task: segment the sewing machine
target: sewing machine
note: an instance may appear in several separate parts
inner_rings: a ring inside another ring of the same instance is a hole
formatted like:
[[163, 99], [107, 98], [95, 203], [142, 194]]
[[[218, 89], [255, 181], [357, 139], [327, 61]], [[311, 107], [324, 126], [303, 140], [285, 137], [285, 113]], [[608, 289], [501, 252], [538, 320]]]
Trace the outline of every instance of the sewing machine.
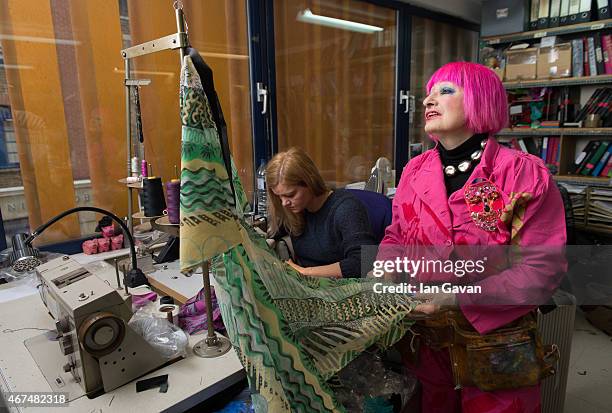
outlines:
[[43, 302], [56, 322], [58, 348], [46, 334], [25, 341], [26, 346], [52, 388], [57, 391], [69, 392], [71, 400], [85, 393], [91, 397], [114, 389], [161, 366], [166, 362], [151, 345], [127, 324], [131, 316], [131, 300], [125, 298], [108, 283], [67, 256], [62, 256], [37, 267], [37, 274], [41, 283], [39, 291]]

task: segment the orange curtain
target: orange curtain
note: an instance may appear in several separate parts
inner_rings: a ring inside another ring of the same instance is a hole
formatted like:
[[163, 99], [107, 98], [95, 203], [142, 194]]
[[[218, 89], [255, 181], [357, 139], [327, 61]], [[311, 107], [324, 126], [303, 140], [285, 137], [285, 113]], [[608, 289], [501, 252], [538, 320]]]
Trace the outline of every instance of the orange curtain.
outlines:
[[[125, 123], [124, 64], [119, 52], [124, 47], [122, 36], [130, 37], [133, 45], [177, 32], [172, 2], [165, 0], [128, 0], [129, 16], [120, 16], [118, 1], [94, 0], [0, 0], [0, 30], [10, 102], [12, 111], [30, 227], [35, 227], [57, 214], [77, 205], [90, 204], [110, 210], [121, 217], [127, 212], [127, 188], [116, 181], [125, 176], [127, 167]], [[214, 71], [217, 89], [228, 125], [230, 143], [240, 175], [248, 192], [252, 193], [253, 173], [247, 28], [245, 2], [206, 1], [184, 1], [191, 42], [202, 54]], [[153, 84], [140, 88], [146, 159], [152, 164], [153, 173], [166, 181], [174, 177], [174, 166], [180, 163], [180, 125], [178, 115], [178, 100], [180, 60], [178, 50], [162, 52], [133, 59], [133, 78], [150, 78]], [[91, 233], [98, 217], [91, 213], [80, 213], [63, 219], [45, 232], [43, 242], [59, 241]], [[129, 17], [129, 26], [121, 27], [121, 18]], [[87, 196], [91, 185], [91, 197]]]
[[[355, 181], [365, 180], [378, 157], [384, 156], [393, 161], [394, 135], [396, 19], [394, 10], [354, 0], [347, 0], [331, 2], [318, 1], [289, 0], [275, 3], [275, 38], [279, 149], [283, 150], [295, 145], [305, 149], [319, 167], [325, 180], [338, 186]], [[377, 26], [384, 30], [374, 33], [362, 33], [297, 21], [296, 16], [307, 8], [315, 14]]]
[[[5, 72], [9, 86], [9, 95], [13, 117], [26, 203], [29, 215], [29, 224], [32, 229], [58, 214], [76, 205], [71, 158], [64, 108], [63, 95], [51, 6], [48, 0], [25, 1], [15, 0], [0, 0], [1, 19], [0, 32], [5, 64], [13, 68]], [[48, 229], [40, 238], [44, 242], [76, 237], [80, 235], [79, 223], [76, 214], [65, 218]], [[72, 40], [64, 39], [67, 44]]]
[[[252, 193], [252, 152], [248, 59], [246, 12], [243, 2], [215, 0], [203, 2], [197, 1], [183, 1], [191, 45], [197, 49], [213, 70], [216, 88], [228, 127], [230, 146], [247, 193]], [[177, 51], [156, 53], [134, 59], [136, 76], [152, 79], [151, 85], [143, 87], [141, 93], [142, 118], [145, 138], [145, 156], [153, 166], [155, 175], [161, 175], [164, 181], [174, 176], [174, 165], [180, 165], [180, 124], [178, 116], [178, 97], [180, 60]], [[129, 9], [132, 44], [138, 44], [176, 32], [175, 14], [170, 2], [158, 0], [129, 0]]]
[[82, 45], [75, 50], [78, 72], [78, 79], [88, 161], [94, 205], [111, 211], [120, 217], [127, 213], [127, 189], [117, 180], [126, 176], [127, 163], [126, 146], [123, 61], [120, 55], [122, 45], [118, 3], [104, 0], [70, 0], [71, 19], [74, 36]]

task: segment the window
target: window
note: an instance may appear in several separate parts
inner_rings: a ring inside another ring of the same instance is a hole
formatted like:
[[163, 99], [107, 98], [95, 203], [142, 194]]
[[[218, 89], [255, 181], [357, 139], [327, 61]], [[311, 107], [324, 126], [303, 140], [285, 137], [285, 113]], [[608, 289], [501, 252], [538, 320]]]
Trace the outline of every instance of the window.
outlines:
[[[415, 97], [415, 109], [414, 120], [410, 126], [411, 144], [421, 145], [421, 150], [425, 149], [431, 142], [424, 131], [424, 108], [422, 104], [425, 97], [427, 81], [436, 70], [447, 63], [455, 61], [469, 61], [476, 62], [478, 54], [478, 46], [479, 32], [465, 29], [461, 27], [422, 17], [413, 17], [412, 22], [411, 54], [410, 71], [411, 92]], [[417, 155], [420, 150], [413, 151], [411, 145], [411, 155]]]
[[[281, 151], [293, 146], [303, 147], [318, 166], [325, 180], [333, 186], [343, 186], [349, 183], [366, 180], [377, 159], [383, 156], [393, 162], [395, 135], [394, 121], [395, 117], [397, 33], [398, 15], [396, 9], [379, 6], [362, 1], [311, 1], [306, 9], [303, 0], [288, 0], [274, 3], [277, 108], [278, 112], [278, 146]], [[328, 18], [337, 19], [333, 24], [320, 22]], [[358, 30], [351, 26], [356, 24], [369, 25]]]
[[[0, 3], [0, 46], [3, 53], [0, 70], [0, 192], [0, 203], [8, 235], [15, 229], [14, 221], [22, 231], [25, 217], [31, 229], [73, 206], [94, 205], [124, 216], [127, 211], [127, 189], [117, 181], [127, 174], [125, 119], [124, 63], [120, 55], [121, 49], [176, 32], [175, 17], [172, 2], [140, 0], [98, 2], [74, 0], [37, 1], [35, 13], [30, 2], [7, 0]], [[218, 1], [190, 2], [184, 6], [191, 44], [199, 50], [214, 72], [216, 85], [228, 127], [231, 148], [247, 193], [252, 191], [252, 152], [246, 12], [245, 2]], [[180, 165], [180, 121], [178, 117], [178, 96], [180, 63], [177, 51], [166, 51], [133, 59], [133, 77], [151, 79], [151, 84], [140, 89], [144, 144], [138, 148], [152, 167], [152, 173], [166, 181], [176, 176], [174, 165]], [[99, 217], [86, 212], [65, 218], [52, 226], [40, 237], [44, 243], [63, 241], [92, 233]]]

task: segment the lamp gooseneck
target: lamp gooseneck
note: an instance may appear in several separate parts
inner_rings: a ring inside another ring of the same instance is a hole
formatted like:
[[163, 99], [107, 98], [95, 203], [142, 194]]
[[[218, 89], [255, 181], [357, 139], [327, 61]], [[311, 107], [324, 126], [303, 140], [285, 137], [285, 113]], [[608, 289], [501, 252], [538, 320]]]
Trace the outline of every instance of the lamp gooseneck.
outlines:
[[123, 221], [111, 212], [97, 207], [84, 206], [82, 207], [78, 207], [67, 210], [52, 218], [48, 221], [35, 229], [29, 237], [25, 241], [25, 245], [31, 245], [32, 241], [50, 226], [66, 216], [76, 212], [86, 211], [95, 212], [106, 215], [119, 224], [127, 238], [129, 243], [132, 268], [127, 276], [130, 281], [131, 287], [147, 283], [146, 277], [137, 266], [136, 254], [134, 240], [127, 227]]

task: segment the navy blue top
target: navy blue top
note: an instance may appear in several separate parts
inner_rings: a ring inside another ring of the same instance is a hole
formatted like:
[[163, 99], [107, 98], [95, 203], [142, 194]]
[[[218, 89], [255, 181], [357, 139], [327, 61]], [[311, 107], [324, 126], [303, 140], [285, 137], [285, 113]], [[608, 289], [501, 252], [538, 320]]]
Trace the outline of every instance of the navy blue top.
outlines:
[[298, 265], [305, 267], [321, 266], [339, 262], [343, 277], [358, 277], [362, 276], [361, 261], [361, 245], [376, 245], [375, 239], [370, 227], [367, 212], [363, 204], [353, 195], [347, 191], [339, 189], [333, 191], [319, 210], [314, 213], [304, 210], [305, 225], [303, 234], [296, 237], [291, 237]]

